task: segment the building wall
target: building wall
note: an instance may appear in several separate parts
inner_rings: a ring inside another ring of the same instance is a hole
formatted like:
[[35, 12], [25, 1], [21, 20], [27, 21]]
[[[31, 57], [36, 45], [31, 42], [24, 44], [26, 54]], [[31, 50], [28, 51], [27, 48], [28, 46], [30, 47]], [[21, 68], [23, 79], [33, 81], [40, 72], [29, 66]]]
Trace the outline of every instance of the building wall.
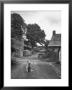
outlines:
[[50, 61], [57, 62], [59, 61], [59, 47], [49, 47], [49, 52], [50, 50], [49, 54], [48, 58], [49, 56]]
[[13, 55], [20, 57], [24, 56], [23, 55], [24, 45], [24, 40], [18, 41], [20, 40], [13, 39], [13, 43], [14, 42], [12, 46], [12, 48], [13, 46], [16, 50]]

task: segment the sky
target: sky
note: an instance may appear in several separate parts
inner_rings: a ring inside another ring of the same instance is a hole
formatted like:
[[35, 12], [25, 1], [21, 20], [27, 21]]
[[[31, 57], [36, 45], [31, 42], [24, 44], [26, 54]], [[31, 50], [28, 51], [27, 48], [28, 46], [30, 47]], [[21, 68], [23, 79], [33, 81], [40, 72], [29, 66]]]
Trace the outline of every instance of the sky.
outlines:
[[59, 10], [45, 10], [47, 11], [43, 10], [45, 11], [41, 10], [36, 10], [38, 11], [34, 10], [35, 11], [31, 10], [33, 11], [13, 11], [10, 13], [16, 13], [20, 14], [25, 21], [26, 24], [34, 24], [35, 23], [39, 25], [40, 26], [43, 31], [44, 29], [44, 31], [46, 35], [45, 39], [46, 38], [48, 40], [50, 40], [51, 39], [53, 30], [57, 31], [55, 32], [57, 33], [61, 33], [61, 11]]

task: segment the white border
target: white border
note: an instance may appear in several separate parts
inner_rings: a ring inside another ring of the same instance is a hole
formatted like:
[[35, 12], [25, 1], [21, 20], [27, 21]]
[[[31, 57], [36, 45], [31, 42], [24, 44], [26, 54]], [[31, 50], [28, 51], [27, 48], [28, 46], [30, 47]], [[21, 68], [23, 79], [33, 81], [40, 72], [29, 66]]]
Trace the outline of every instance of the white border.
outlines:
[[[5, 88], [7, 85], [8, 87], [15, 86], [19, 87], [20, 86], [24, 86], [22, 87], [27, 86], [68, 86], [68, 38], [69, 22], [69, 4], [4, 4], [4, 84]], [[10, 52], [11, 48], [10, 50], [11, 44], [10, 46], [11, 39], [10, 41], [11, 26], [10, 28], [11, 24], [11, 11], [16, 11], [14, 10], [18, 11], [18, 10], [20, 11], [27, 10], [25, 11], [30, 10], [61, 10], [61, 18], [62, 22], [61, 27], [62, 39], [61, 37], [62, 43], [62, 54], [61, 52], [62, 58], [62, 67], [61, 65], [62, 69], [62, 79], [28, 79], [30, 80], [26, 79], [12, 79], [10, 78], [11, 72], [10, 64], [11, 60], [11, 50]]]

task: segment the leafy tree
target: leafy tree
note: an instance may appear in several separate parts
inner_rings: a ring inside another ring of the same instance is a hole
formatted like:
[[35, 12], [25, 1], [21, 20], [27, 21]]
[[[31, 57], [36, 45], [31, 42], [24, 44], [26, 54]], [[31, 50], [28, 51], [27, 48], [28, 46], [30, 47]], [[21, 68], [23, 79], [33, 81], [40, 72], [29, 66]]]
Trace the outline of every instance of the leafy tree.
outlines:
[[20, 14], [15, 13], [11, 14], [11, 38], [15, 38], [20, 39], [22, 38], [22, 34], [23, 34], [26, 27], [26, 23], [25, 25], [23, 18], [19, 15]]
[[45, 34], [43, 30], [41, 30], [40, 26], [36, 24], [28, 24], [27, 28], [27, 32], [26, 36], [27, 34], [27, 39], [28, 39], [32, 46], [32, 47], [36, 46], [36, 42], [37, 43], [43, 44], [41, 43], [45, 38]]
[[49, 40], [45, 40], [44, 43], [46, 49], [48, 49]]

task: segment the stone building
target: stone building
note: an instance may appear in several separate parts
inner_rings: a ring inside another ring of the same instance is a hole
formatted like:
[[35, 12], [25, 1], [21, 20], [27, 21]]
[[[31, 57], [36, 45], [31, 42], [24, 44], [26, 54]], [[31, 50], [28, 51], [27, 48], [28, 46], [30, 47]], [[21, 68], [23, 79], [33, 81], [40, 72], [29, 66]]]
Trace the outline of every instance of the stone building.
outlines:
[[17, 39], [12, 38], [13, 43], [12, 47], [15, 48], [15, 52], [14, 53], [15, 56], [22, 57], [23, 56], [24, 46], [24, 39], [20, 40], [15, 40]]
[[53, 31], [52, 37], [50, 41], [48, 47], [49, 45], [49, 48], [53, 49], [56, 54], [57, 57], [55, 58], [59, 58], [57, 60], [61, 61], [61, 34], [57, 34], [56, 31]]

